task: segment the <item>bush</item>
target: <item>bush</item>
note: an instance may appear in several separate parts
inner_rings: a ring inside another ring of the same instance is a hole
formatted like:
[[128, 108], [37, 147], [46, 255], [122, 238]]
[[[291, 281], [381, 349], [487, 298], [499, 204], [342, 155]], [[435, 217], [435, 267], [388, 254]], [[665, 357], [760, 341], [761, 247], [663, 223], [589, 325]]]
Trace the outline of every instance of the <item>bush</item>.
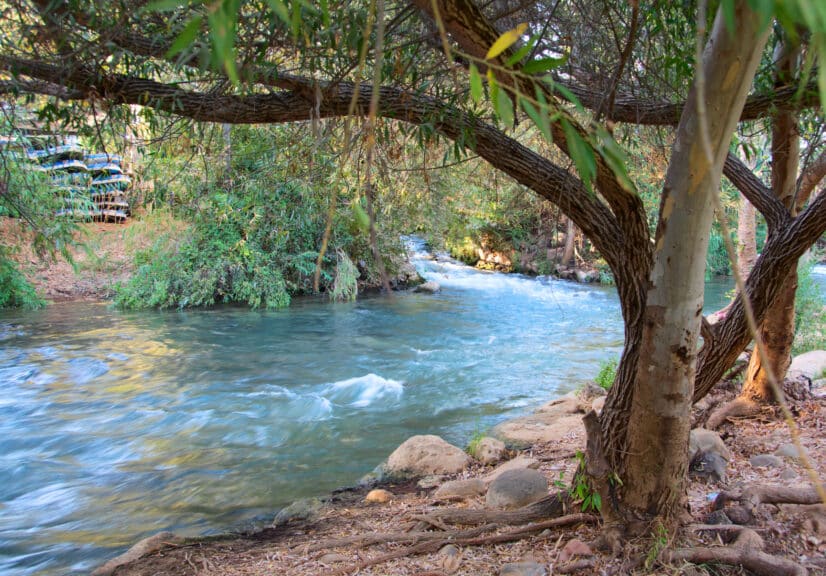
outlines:
[[808, 263], [801, 265], [798, 272], [798, 286], [795, 297], [795, 337], [792, 348], [792, 355], [798, 355], [809, 351], [826, 349], [826, 312], [820, 288], [812, 277], [813, 268], [815, 263], [813, 259]]
[[39, 297], [34, 288], [26, 279], [9, 257], [6, 249], [0, 245], [0, 308], [14, 308], [35, 309], [44, 306], [45, 302]]
[[618, 365], [618, 361], [616, 358], [602, 362], [598, 373], [595, 379], [595, 383], [606, 390], [610, 389], [616, 377], [616, 373]]

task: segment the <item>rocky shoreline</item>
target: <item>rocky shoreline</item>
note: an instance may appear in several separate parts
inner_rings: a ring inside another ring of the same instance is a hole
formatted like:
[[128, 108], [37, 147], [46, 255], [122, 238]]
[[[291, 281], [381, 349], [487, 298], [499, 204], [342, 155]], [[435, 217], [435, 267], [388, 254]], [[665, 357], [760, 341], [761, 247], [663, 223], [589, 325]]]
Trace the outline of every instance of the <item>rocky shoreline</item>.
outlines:
[[[564, 493], [573, 483], [586, 438], [581, 418], [586, 411], [601, 409], [605, 391], [591, 383], [582, 390], [548, 402], [530, 414], [501, 422], [488, 437], [474, 439], [467, 452], [433, 435], [412, 436], [387, 458], [382, 478], [334, 492], [325, 498], [300, 501], [282, 510], [269, 528], [250, 534], [231, 534], [221, 537], [186, 539], [164, 532], [139, 542], [131, 550], [94, 571], [94, 576], [119, 575], [180, 574], [192, 572], [172, 568], [184, 555], [188, 558], [196, 552], [217, 568], [200, 573], [266, 574], [245, 560], [277, 552], [284, 557], [266, 566], [293, 574], [344, 573], [360, 567], [363, 574], [500, 574], [531, 576], [548, 574], [548, 557], [553, 556], [554, 573], [591, 573], [617, 564], [618, 558], [601, 554], [594, 546], [598, 532], [594, 525], [596, 517], [580, 513], [567, 531], [540, 538], [551, 529], [533, 535], [532, 547], [517, 539], [504, 553], [501, 547], [481, 550], [474, 544], [474, 561], [456, 543], [432, 549], [424, 561], [402, 563], [407, 554], [394, 557], [392, 552], [365, 560], [354, 544], [384, 531], [396, 535], [401, 517], [411, 520], [410, 534], [422, 534], [423, 529], [454, 531], [448, 526], [457, 519], [487, 518], [535, 514], [537, 519], [550, 517], [553, 506], [582, 506], [582, 502], [553, 500], [548, 493]], [[804, 484], [806, 476], [782, 421], [756, 428], [732, 422], [722, 433], [699, 429], [692, 431], [692, 480], [688, 501], [698, 521], [709, 523], [722, 514], [730, 513], [725, 522], [736, 522], [736, 507], [709, 512], [708, 495], [737, 483], [764, 481]], [[814, 568], [826, 570], [826, 561], [815, 561], [826, 549], [826, 507], [801, 509], [785, 515], [776, 506], [773, 522], [798, 535], [790, 542], [777, 543], [787, 554], [790, 546]], [[819, 446], [818, 422], [826, 412], [826, 387], [820, 387], [808, 404], [798, 406], [803, 443], [821, 475], [826, 463], [826, 454]], [[826, 370], [826, 351], [798, 358], [794, 369], [815, 379]], [[536, 541], [544, 542], [541, 555], [536, 553]], [[221, 572], [241, 563], [247, 568]], [[381, 564], [381, 570], [373, 572], [369, 566]]]

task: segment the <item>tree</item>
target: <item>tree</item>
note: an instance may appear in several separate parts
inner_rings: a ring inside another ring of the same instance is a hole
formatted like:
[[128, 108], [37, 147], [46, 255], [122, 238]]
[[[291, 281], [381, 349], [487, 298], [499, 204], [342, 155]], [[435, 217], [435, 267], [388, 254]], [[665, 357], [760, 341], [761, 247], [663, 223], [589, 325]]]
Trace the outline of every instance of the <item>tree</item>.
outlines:
[[[760, 118], [775, 112], [816, 106], [820, 97], [815, 81], [749, 94], [770, 30], [771, 14], [755, 11], [746, 0], [725, 0], [719, 7], [693, 82], [693, 42], [685, 40], [685, 30], [696, 32], [691, 7], [615, 8], [613, 3], [491, 3], [484, 10], [469, 0], [419, 0], [389, 5], [376, 0], [377, 10], [354, 3], [322, 3], [318, 9], [302, 2], [241, 3], [237, 0], [181, 6], [161, 15], [135, 4], [51, 3], [47, 0], [14, 1], [16, 18], [4, 25], [0, 66], [7, 74], [5, 90], [50, 94], [61, 99], [139, 105], [201, 121], [232, 124], [310, 121], [339, 116], [368, 116], [363, 136], [369, 141], [380, 136], [379, 118], [420, 126], [424, 138], [439, 135], [469, 149], [558, 207], [592, 242], [613, 271], [625, 324], [625, 349], [602, 415], [588, 414], [588, 471], [603, 496], [603, 515], [619, 529], [644, 530], [653, 520], [670, 527], [677, 520], [684, 496], [690, 406], [709, 391], [750, 340], [742, 301], [735, 302], [726, 318], [705, 332], [699, 348], [704, 260], [716, 190], [724, 170], [775, 229], [745, 284], [759, 321], [783, 287], [789, 266], [826, 230], [826, 197], [820, 195], [796, 217], [727, 151], [737, 120]], [[675, 127], [673, 152], [665, 179], [657, 231], [652, 244], [643, 203], [624, 167], [622, 150], [610, 131], [623, 124]], [[523, 113], [557, 150], [546, 157], [520, 142], [510, 131]], [[669, 70], [647, 72], [647, 58], [656, 53], [673, 59]], [[362, 82], [369, 57], [377, 71], [372, 85]], [[692, 86], [676, 90], [677, 99], [663, 100], [664, 85]], [[806, 23], [796, 11], [781, 14], [789, 22]], [[387, 32], [370, 33], [377, 15]], [[699, 14], [699, 39], [709, 19]]]

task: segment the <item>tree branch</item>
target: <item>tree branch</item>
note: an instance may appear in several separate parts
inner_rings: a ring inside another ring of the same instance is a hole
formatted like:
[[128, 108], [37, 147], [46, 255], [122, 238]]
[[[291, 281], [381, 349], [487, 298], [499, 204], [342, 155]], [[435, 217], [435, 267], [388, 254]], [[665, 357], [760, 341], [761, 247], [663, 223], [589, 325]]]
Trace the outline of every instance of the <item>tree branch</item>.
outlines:
[[734, 154], [729, 153], [724, 164], [724, 174], [731, 182], [765, 218], [770, 231], [780, 228], [791, 219], [790, 213], [765, 184], [742, 162]]

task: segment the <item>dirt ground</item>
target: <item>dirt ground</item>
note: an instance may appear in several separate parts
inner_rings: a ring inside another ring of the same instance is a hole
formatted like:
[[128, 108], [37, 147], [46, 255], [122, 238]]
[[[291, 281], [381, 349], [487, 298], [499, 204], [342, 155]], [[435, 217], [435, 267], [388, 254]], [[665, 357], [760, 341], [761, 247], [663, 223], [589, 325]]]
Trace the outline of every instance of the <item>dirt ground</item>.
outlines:
[[[299, 521], [257, 532], [168, 545], [114, 571], [118, 576], [193, 575], [286, 575], [347, 574], [408, 576], [499, 575], [504, 564], [529, 560], [544, 565], [549, 574], [568, 573], [611, 575], [654, 573], [685, 576], [752, 574], [747, 569], [706, 562], [697, 565], [667, 559], [666, 554], [688, 547], [722, 548], [730, 530], [738, 530], [737, 526], [697, 528], [708, 523], [716, 493], [746, 489], [753, 486], [810, 486], [810, 479], [801, 463], [787, 459], [777, 468], [760, 468], [748, 463], [752, 455], [770, 453], [791, 440], [788, 428], [771, 410], [761, 417], [723, 424], [721, 433], [732, 454], [725, 481], [713, 484], [697, 479], [690, 484], [688, 499], [692, 521], [683, 533], [673, 538], [650, 538], [626, 544], [622, 550], [611, 552], [598, 549], [599, 525], [574, 515], [578, 509], [566, 511], [572, 523], [559, 528], [538, 523], [511, 526], [501, 522], [459, 526], [438, 515], [452, 509], [484, 510], [483, 498], [459, 504], [434, 503], [433, 488], [422, 488], [413, 481], [383, 486], [394, 495], [386, 504], [367, 504], [364, 499], [366, 489], [345, 490], [329, 497], [320, 517], [311, 522]], [[802, 506], [763, 503], [747, 526], [764, 541], [763, 553], [793, 561], [807, 572], [768, 571], [763, 574], [826, 574], [826, 506]], [[794, 404], [802, 444], [807, 450], [817, 474], [823, 479], [826, 468], [826, 449], [823, 444], [826, 421], [826, 390], [821, 389], [822, 395]], [[580, 431], [552, 444], [536, 445], [524, 453], [539, 460], [549, 483], [569, 483], [576, 466], [575, 451], [585, 444]], [[561, 556], [566, 544], [575, 538], [587, 544], [595, 554], [566, 559]], [[477, 464], [456, 477], [476, 477], [490, 472], [491, 468]]]

